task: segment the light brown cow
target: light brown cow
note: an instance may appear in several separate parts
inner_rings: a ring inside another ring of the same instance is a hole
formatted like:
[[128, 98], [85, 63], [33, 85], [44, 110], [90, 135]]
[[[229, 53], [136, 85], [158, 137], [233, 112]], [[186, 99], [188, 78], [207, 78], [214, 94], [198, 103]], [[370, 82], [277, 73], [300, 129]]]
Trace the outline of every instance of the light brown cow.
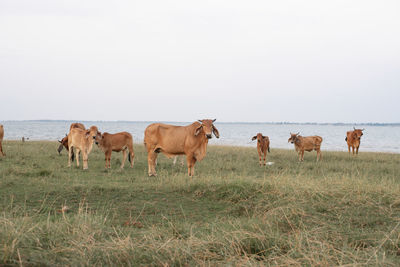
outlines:
[[[358, 154], [358, 152], [360, 144], [361, 136], [363, 135], [363, 131], [366, 129], [357, 129], [354, 127], [352, 128], [355, 130], [351, 131], [347, 131], [347, 135], [345, 139], [346, 142], [347, 140], [348, 150], [350, 154], [350, 148], [352, 148], [352, 154], [354, 155], [355, 153]], [[354, 151], [355, 149], [356, 151], [356, 152]]]
[[6, 156], [6, 155], [3, 150], [2, 146], [4, 134], [4, 128], [2, 124], [0, 124], [0, 153], [2, 156]]
[[89, 130], [83, 130], [79, 128], [72, 128], [68, 136], [68, 144], [69, 150], [68, 167], [72, 166], [71, 165], [72, 150], [75, 148], [77, 166], [79, 167], [79, 152], [82, 151], [83, 163], [83, 169], [88, 169], [88, 156], [91, 151], [93, 146], [94, 140], [100, 133], [96, 126], [91, 126]]
[[317, 161], [322, 157], [320, 149], [321, 144], [323, 140], [322, 137], [318, 136], [311, 136], [303, 137], [298, 134], [300, 133], [294, 134], [291, 133], [291, 137], [287, 140], [295, 145], [295, 149], [298, 153], [299, 158], [299, 162], [304, 160], [304, 151], [312, 152], [310, 151], [315, 150], [317, 151]]
[[101, 135], [97, 135], [95, 141], [96, 143], [105, 154], [105, 168], [111, 168], [111, 157], [112, 151], [118, 152], [123, 151], [123, 158], [120, 169], [124, 168], [124, 166], [127, 156], [126, 152], [129, 150], [129, 155], [128, 159], [131, 164], [133, 168], [134, 160], [133, 139], [131, 134], [127, 132], [122, 132], [114, 134], [110, 134], [106, 132]]
[[270, 152], [270, 146], [269, 148], [270, 142], [269, 137], [267, 136], [263, 136], [262, 133], [257, 133], [257, 135], [252, 137], [252, 141], [256, 140], [257, 138], [257, 149], [259, 157], [259, 163], [261, 167], [262, 165], [262, 153], [263, 155], [263, 160], [264, 162], [263, 164], [265, 167], [266, 163], [266, 157], [267, 151]]
[[[69, 151], [68, 144], [68, 136], [67, 134], [64, 138], [58, 141], [60, 144], [57, 150], [59, 154], [60, 154], [64, 146], [68, 152]], [[84, 130], [85, 130], [85, 126], [81, 123], [72, 123], [70, 126], [70, 131], [74, 128], [78, 128]], [[72, 160], [74, 160], [74, 153], [72, 150]]]
[[177, 126], [159, 123], [155, 123], [148, 126], [145, 131], [144, 141], [148, 154], [148, 172], [149, 176], [155, 176], [156, 174], [155, 168], [157, 156], [157, 153], [163, 152], [168, 157], [185, 154], [187, 159], [188, 173], [189, 177], [194, 175], [194, 166], [196, 161], [200, 161], [205, 157], [207, 148], [208, 141], [212, 136], [212, 132], [219, 139], [219, 133], [217, 129], [213, 124], [214, 120], [200, 120], [187, 126]]

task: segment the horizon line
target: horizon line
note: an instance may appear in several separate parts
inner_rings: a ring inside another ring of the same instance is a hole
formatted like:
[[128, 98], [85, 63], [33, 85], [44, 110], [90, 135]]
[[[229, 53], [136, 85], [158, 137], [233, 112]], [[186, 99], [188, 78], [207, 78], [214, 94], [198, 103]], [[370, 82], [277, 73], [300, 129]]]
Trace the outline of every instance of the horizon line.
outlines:
[[[300, 122], [280, 121], [276, 122], [270, 121], [263, 121], [265, 122], [259, 121], [252, 121], [248, 122], [242, 121], [218, 121], [218, 123], [235, 124], [302, 124], [325, 125], [400, 125], [400, 122]], [[153, 122], [168, 122], [187, 123], [191, 123], [188, 121], [176, 121], [172, 120], [168, 121], [159, 120], [161, 121], [145, 120], [87, 120], [76, 120], [54, 119], [33, 119], [31, 120], [1, 120], [4, 122], [63, 122], [127, 122], [131, 123], [136, 122], [142, 123], [147, 122], [155, 123]]]

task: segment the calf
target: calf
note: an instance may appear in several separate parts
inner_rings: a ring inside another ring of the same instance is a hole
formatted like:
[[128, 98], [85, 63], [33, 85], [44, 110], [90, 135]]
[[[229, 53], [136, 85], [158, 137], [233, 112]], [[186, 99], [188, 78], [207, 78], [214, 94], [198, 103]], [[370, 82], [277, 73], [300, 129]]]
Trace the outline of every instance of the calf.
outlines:
[[101, 135], [97, 135], [95, 141], [99, 147], [105, 154], [105, 168], [111, 168], [111, 157], [112, 151], [118, 152], [123, 151], [123, 158], [122, 163], [120, 169], [124, 168], [124, 165], [127, 157], [126, 152], [129, 148], [129, 155], [128, 159], [131, 164], [133, 168], [134, 160], [133, 139], [131, 134], [127, 132], [122, 132], [114, 134], [110, 134], [106, 132]]
[[355, 129], [355, 127], [352, 128], [355, 130], [351, 131], [347, 131], [347, 135], [345, 139], [346, 142], [347, 140], [348, 150], [350, 154], [350, 148], [352, 148], [352, 153], [354, 156], [356, 149], [356, 154], [358, 154], [358, 152], [360, 144], [361, 136], [363, 135], [363, 131], [366, 129]]
[[304, 151], [306, 151], [310, 152], [314, 150], [318, 151], [317, 152], [317, 162], [322, 157], [320, 149], [321, 144], [323, 140], [322, 137], [318, 136], [311, 136], [303, 137], [298, 134], [300, 133], [294, 134], [291, 133], [291, 137], [287, 140], [295, 145], [295, 149], [298, 153], [299, 158], [299, 162], [304, 160]]
[[75, 148], [77, 165], [79, 168], [79, 152], [82, 151], [83, 163], [83, 169], [88, 169], [88, 156], [92, 150], [94, 139], [100, 135], [100, 133], [96, 126], [91, 126], [89, 130], [83, 130], [79, 128], [72, 128], [68, 136], [68, 146], [69, 150], [68, 167], [72, 166], [71, 165], [71, 160], [73, 148]]
[[269, 148], [270, 142], [269, 138], [268, 136], [264, 136], [260, 133], [256, 134], [258, 135], [252, 137], [252, 141], [253, 141], [257, 139], [257, 149], [259, 157], [259, 163], [261, 167], [262, 165], [262, 160], [261, 162], [262, 154], [265, 156], [263, 156], [264, 166], [266, 165], [266, 157], [267, 151], [270, 152], [270, 146]]
[[0, 124], [0, 153], [2, 156], [6, 156], [6, 155], [3, 150], [2, 145], [4, 134], [4, 129], [3, 125]]
[[[57, 150], [59, 154], [60, 154], [63, 148], [65, 147], [67, 151], [69, 151], [68, 144], [68, 136], [67, 134], [64, 138], [58, 141], [60, 144]], [[85, 130], [85, 126], [81, 123], [72, 123], [70, 126], [70, 131], [74, 128], [78, 128], [84, 130]], [[72, 150], [72, 162], [74, 159], [74, 153]]]

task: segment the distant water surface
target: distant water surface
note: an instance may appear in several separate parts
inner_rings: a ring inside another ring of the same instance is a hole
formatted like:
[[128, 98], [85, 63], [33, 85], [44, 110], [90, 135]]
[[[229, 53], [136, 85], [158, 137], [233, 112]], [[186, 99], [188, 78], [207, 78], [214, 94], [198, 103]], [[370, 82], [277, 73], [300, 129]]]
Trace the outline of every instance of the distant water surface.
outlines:
[[[347, 151], [347, 145], [345, 139], [346, 132], [353, 129], [353, 125], [317, 124], [290, 124], [268, 123], [220, 123], [216, 122], [215, 125], [218, 129], [221, 135], [219, 139], [214, 138], [210, 140], [210, 144], [220, 145], [243, 146], [250, 146], [255, 147], [257, 143], [250, 138], [260, 132], [269, 137], [271, 142], [271, 149], [276, 148], [293, 149], [293, 144], [286, 143], [291, 133], [295, 133], [300, 132], [302, 136], [313, 135], [318, 135], [323, 137], [322, 150]], [[65, 136], [69, 130], [69, 125], [74, 121], [5, 121], [1, 122], [4, 126], [5, 134], [4, 139], [9, 140], [19, 140], [23, 137], [33, 140], [58, 140]], [[361, 141], [360, 151], [387, 152], [400, 153], [400, 125], [385, 125], [381, 126], [371, 125], [357, 125], [357, 128], [365, 128], [364, 135]], [[144, 133], [145, 128], [153, 122], [129, 122], [107, 121], [86, 121], [82, 123], [87, 127], [95, 124], [99, 129], [99, 131], [113, 133], [123, 131], [130, 132], [133, 136], [135, 143], [143, 143]], [[187, 125], [191, 123], [173, 122], [170, 124], [181, 125]]]

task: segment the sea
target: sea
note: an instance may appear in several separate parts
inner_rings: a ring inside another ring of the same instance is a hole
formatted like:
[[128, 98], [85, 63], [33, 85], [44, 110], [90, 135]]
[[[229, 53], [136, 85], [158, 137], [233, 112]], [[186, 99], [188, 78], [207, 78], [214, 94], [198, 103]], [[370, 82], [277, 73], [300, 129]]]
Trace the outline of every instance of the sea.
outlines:
[[[284, 149], [293, 149], [293, 144], [287, 143], [291, 133], [300, 133], [301, 136], [320, 135], [323, 139], [321, 150], [338, 151], [347, 151], [347, 145], [345, 141], [346, 132], [353, 129], [353, 127], [364, 129], [364, 134], [361, 140], [360, 151], [381, 152], [400, 153], [400, 124], [349, 124], [337, 123], [333, 124], [327, 123], [246, 123], [237, 122], [231, 123], [218, 121], [214, 124], [220, 134], [220, 138], [212, 138], [208, 144], [212, 145], [235, 146], [256, 147], [256, 141], [251, 141], [251, 138], [260, 132], [264, 135], [269, 136], [271, 149], [277, 148]], [[32, 141], [44, 140], [55, 141], [62, 139], [68, 133], [70, 124], [77, 121], [39, 120], [35, 121], [4, 121], [0, 122], [4, 127], [4, 140], [21, 140], [23, 137]], [[114, 121], [84, 121], [82, 122], [87, 128], [93, 125], [97, 126], [99, 131], [113, 133], [124, 131], [130, 132], [134, 139], [134, 143], [143, 143], [144, 133], [145, 127], [154, 122]], [[187, 125], [191, 122], [163, 122], [176, 125]]]

